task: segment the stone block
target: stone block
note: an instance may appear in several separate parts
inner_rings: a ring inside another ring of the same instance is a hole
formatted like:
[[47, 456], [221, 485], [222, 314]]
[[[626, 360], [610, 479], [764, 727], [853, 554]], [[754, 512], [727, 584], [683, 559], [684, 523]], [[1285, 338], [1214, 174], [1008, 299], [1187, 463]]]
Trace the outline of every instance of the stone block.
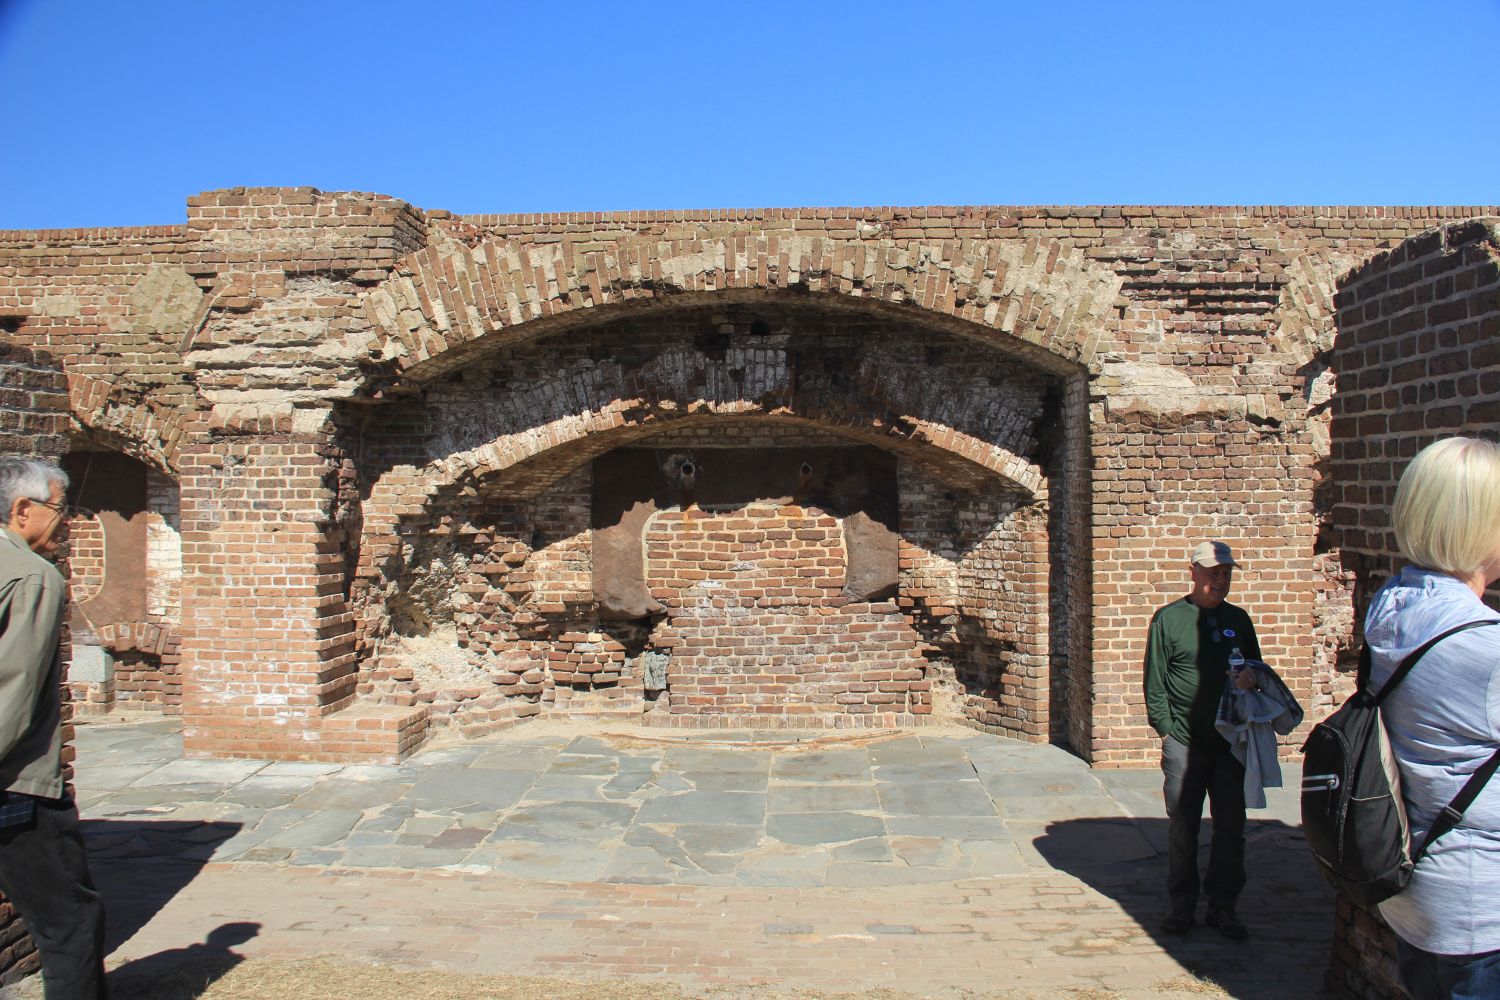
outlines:
[[72, 645], [71, 658], [68, 668], [68, 681], [77, 684], [102, 685], [112, 683], [115, 675], [114, 660], [108, 651], [101, 646], [76, 642]]

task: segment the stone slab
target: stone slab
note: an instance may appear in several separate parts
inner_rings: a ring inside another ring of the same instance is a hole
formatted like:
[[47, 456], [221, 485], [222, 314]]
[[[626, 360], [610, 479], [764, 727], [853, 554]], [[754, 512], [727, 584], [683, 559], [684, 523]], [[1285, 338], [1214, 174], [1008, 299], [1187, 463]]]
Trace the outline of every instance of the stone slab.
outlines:
[[684, 793], [659, 797], [643, 803], [640, 809], [640, 822], [654, 824], [731, 825], [745, 825], [760, 826], [765, 822], [766, 798], [763, 793], [709, 791]]
[[890, 783], [878, 780], [877, 787], [882, 808], [889, 814], [895, 816], [962, 816], [979, 817], [996, 815], [996, 807], [978, 780], [951, 781], [929, 781]]
[[790, 784], [772, 783], [767, 792], [767, 813], [851, 811], [874, 812], [882, 807], [873, 783], [857, 784], [853, 783], [811, 784]]

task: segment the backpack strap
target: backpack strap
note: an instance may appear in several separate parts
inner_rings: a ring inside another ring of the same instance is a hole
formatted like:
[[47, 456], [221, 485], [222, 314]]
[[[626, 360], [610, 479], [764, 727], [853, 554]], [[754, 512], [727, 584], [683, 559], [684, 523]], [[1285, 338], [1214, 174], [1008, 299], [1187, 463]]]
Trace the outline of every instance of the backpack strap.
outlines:
[[[1431, 648], [1443, 640], [1455, 634], [1474, 628], [1500, 624], [1500, 620], [1488, 619], [1463, 624], [1449, 629], [1430, 639], [1405, 657], [1379, 691], [1373, 697], [1374, 703], [1378, 705], [1402, 682], [1410, 671]], [[1371, 656], [1368, 643], [1362, 648], [1359, 672], [1359, 682], [1361, 687], [1368, 682]]]
[[1472, 804], [1500, 765], [1500, 750], [1497, 750], [1469, 779], [1456, 797], [1437, 814], [1421, 845], [1411, 858], [1414, 865], [1424, 856], [1432, 842], [1458, 825], [1462, 820], [1466, 811]]
[[[1454, 799], [1438, 813], [1421, 844], [1412, 856], [1413, 865], [1420, 860], [1434, 841], [1454, 828], [1462, 821], [1465, 813], [1500, 766], [1500, 750], [1496, 750], [1470, 778]], [[1500, 620], [1483, 620], [1466, 623], [1447, 630], [1432, 638], [1408, 655], [1401, 663], [1373, 699], [1377, 705], [1394, 690], [1416, 664], [1431, 648], [1444, 639], [1460, 632], [1479, 627], [1500, 624]], [[1362, 648], [1359, 672], [1359, 682], [1361, 689], [1368, 681], [1371, 659], [1369, 647], [1366, 643]]]

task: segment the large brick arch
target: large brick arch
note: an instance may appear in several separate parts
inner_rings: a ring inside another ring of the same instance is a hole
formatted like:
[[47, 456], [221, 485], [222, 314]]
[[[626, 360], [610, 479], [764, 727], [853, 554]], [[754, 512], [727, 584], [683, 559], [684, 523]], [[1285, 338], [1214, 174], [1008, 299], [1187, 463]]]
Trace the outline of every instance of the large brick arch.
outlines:
[[1102, 328], [1114, 312], [1122, 278], [1089, 263], [1080, 252], [1045, 239], [924, 241], [883, 239], [858, 242], [766, 234], [727, 238], [667, 241], [637, 238], [610, 250], [585, 251], [568, 244], [517, 246], [496, 239], [471, 247], [452, 240], [404, 257], [391, 278], [367, 294], [364, 307], [372, 329], [367, 348], [370, 356], [416, 382], [454, 369], [481, 351], [527, 339], [572, 323], [602, 321], [603, 313], [638, 305], [658, 306], [708, 294], [728, 298], [783, 289], [818, 297], [820, 306], [836, 308], [840, 302], [901, 311], [926, 323], [985, 340], [1052, 372], [1090, 366]]

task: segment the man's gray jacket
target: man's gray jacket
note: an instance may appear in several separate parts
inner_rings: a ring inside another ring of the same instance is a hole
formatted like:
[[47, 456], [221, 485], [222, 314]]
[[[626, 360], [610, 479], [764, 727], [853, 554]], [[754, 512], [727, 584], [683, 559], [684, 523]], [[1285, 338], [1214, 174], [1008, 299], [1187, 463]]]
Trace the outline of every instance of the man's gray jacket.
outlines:
[[64, 610], [66, 591], [63, 578], [54, 566], [31, 550], [17, 533], [0, 528], [0, 789], [54, 799], [62, 796], [61, 740], [59, 631]]

